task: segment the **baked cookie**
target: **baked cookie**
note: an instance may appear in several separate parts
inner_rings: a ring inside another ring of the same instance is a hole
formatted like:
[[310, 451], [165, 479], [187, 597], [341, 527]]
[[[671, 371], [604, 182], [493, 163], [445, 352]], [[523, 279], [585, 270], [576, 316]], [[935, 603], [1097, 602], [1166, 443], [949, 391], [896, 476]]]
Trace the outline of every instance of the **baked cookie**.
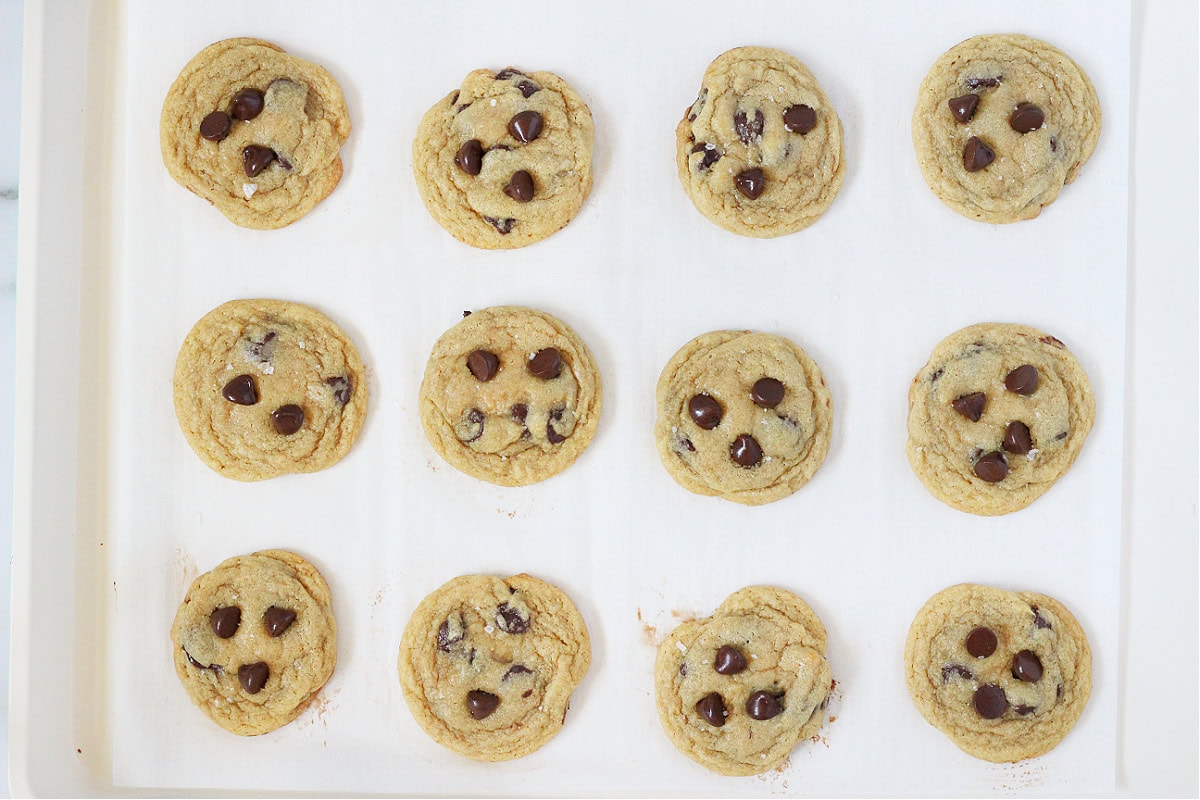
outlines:
[[957, 509], [981, 515], [1000, 515], [1024, 508], [1048, 490], [1072, 466], [1095, 420], [1095, 405], [1089, 381], [1079, 363], [1060, 340], [1029, 326], [984, 322], [957, 331], [939, 343], [910, 386], [907, 453], [914, 472], [938, 499]]
[[766, 238], [792, 233], [810, 225], [825, 212], [841, 188], [845, 171], [842, 129], [837, 114], [812, 73], [800, 61], [786, 53], [765, 47], [739, 47], [720, 55], [706, 70], [698, 97], [676, 129], [678, 173], [685, 190], [698, 210], [717, 225], [742, 236]]
[[1053, 597], [1030, 592], [1012, 592], [974, 584], [958, 584], [935, 594], [918, 612], [910, 628], [904, 653], [908, 690], [920, 714], [970, 756], [994, 762], [1011, 762], [1039, 756], [1053, 749], [1074, 726], [1088, 700], [1091, 688], [1091, 652], [1084, 632], [1070, 612]]
[[918, 163], [930, 188], [950, 208], [968, 218], [991, 223], [1007, 223], [1036, 217], [1043, 207], [1054, 201], [1065, 184], [1072, 182], [1095, 149], [1100, 132], [1101, 110], [1096, 92], [1084, 71], [1061, 51], [1043, 41], [1016, 34], [974, 36], [950, 49], [936, 61], [920, 87], [911, 125]]
[[768, 503], [792, 494], [810, 480], [827, 455], [831, 439], [832, 401], [820, 369], [798, 345], [783, 337], [746, 331], [717, 331], [701, 335], [682, 347], [668, 362], [661, 374], [656, 389], [657, 411], [655, 440], [663, 466], [680, 485], [697, 494], [714, 495], [751, 506]]
[[296, 554], [280, 550], [270, 550], [231, 558], [194, 580], [177, 612], [171, 632], [176, 672], [193, 702], [220, 726], [243, 737], [273, 731], [295, 719], [332, 675], [336, 660], [336, 629], [329, 588], [315, 567]]
[[821, 727], [832, 681], [825, 655], [827, 632], [811, 608], [793, 593], [773, 587], [754, 586], [741, 589], [726, 599], [711, 617], [682, 623], [659, 645], [655, 669], [656, 700], [660, 721], [668, 737], [680, 751], [710, 770], [726, 775], [742, 776], [761, 773], [780, 765], [800, 740], [812, 736]]
[[349, 451], [362, 427], [368, 407], [365, 368], [353, 344], [330, 319], [309, 306], [275, 300], [233, 300], [218, 307], [199, 320], [186, 337], [177, 358], [174, 379], [174, 408], [188, 444], [207, 465], [224, 476], [245, 481], [261, 480], [295, 472], [314, 472], [333, 465]]
[[539, 242], [565, 226], [577, 214], [592, 186], [591, 160], [594, 130], [590, 109], [565, 81], [551, 72], [523, 72], [510, 66], [498, 72], [479, 69], [468, 74], [460, 88], [451, 92], [424, 115], [413, 144], [413, 168], [418, 190], [430, 214], [447, 232], [466, 244], [485, 249], [512, 249]]
[[299, 219], [331, 193], [343, 174], [339, 150], [351, 130], [347, 107], [339, 86], [325, 69], [288, 54], [271, 43], [250, 37], [222, 40], [203, 49], [185, 67], [171, 87], [164, 102], [159, 128], [163, 161], [169, 173], [180, 184], [208, 201], [236, 225], [257, 229], [281, 228]]
[[431, 738], [457, 753], [481, 761], [502, 761], [524, 756], [543, 746], [559, 732], [565, 721], [571, 694], [586, 673], [590, 662], [590, 641], [584, 621], [570, 599], [555, 587], [523, 573], [506, 579], [481, 575], [460, 576], [442, 585], [421, 602], [406, 625], [399, 649], [398, 667], [401, 687], [414, 718]]
[[586, 346], [566, 324], [548, 314], [523, 307], [499, 306], [470, 313], [435, 343], [420, 389], [420, 414], [425, 433], [435, 450], [451, 465], [467, 474], [499, 485], [520, 486], [545, 480], [570, 466], [590, 443], [598, 422], [602, 404], [601, 377]]

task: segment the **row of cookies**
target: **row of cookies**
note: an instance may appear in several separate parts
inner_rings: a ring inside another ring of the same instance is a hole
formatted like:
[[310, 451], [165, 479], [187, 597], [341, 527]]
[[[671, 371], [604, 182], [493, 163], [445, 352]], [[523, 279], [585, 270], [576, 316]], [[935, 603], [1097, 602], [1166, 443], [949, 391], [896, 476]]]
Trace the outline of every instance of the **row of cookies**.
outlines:
[[[323, 469], [343, 458], [355, 441], [367, 415], [366, 371], [355, 347], [338, 326], [314, 308], [275, 300], [238, 300], [225, 303], [203, 317], [186, 336], [175, 365], [175, 411], [187, 441], [204, 462], [227, 478], [254, 480]], [[1059, 339], [1023, 325], [986, 323], [966, 327], [943, 340], [913, 380], [909, 393], [908, 460], [932, 494], [957, 509], [991, 516], [1021, 509], [1043, 494], [1076, 460], [1096, 416], [1087, 374]], [[602, 378], [587, 346], [567, 324], [544, 312], [502, 305], [470, 313], [436, 340], [420, 387], [420, 416], [428, 441], [447, 462], [467, 474], [499, 485], [520, 486], [544, 480], [571, 466], [592, 440], [602, 411]], [[659, 376], [654, 437], [663, 466], [679, 484], [693, 492], [756, 506], [784, 498], [805, 485], [825, 460], [831, 442], [833, 402], [820, 368], [797, 344], [781, 336], [745, 331], [715, 331], [694, 338], [671, 357]]]
[[[920, 87], [911, 125], [917, 160], [930, 189], [952, 209], [973, 220], [1001, 223], [1033, 218], [1075, 179], [1097, 145], [1101, 115], [1097, 94], [1085, 72], [1057, 48], [1025, 35], [976, 35], [939, 56]], [[180, 184], [212, 203], [234, 223], [251, 228], [279, 228], [296, 221], [332, 192], [343, 174], [339, 150], [351, 131], [349, 112], [339, 86], [327, 71], [260, 39], [228, 39], [206, 47], [188, 63], [169, 90], [161, 113], [160, 138], [164, 165]], [[580, 210], [592, 187], [593, 120], [588, 106], [568, 83], [552, 72], [509, 69], [475, 70], [422, 117], [412, 148], [415, 182], [428, 211], [443, 228], [462, 242], [485, 249], [517, 248], [539, 241], [564, 227]], [[680, 182], [698, 210], [719, 226], [742, 236], [775, 237], [805, 228], [825, 212], [839, 192], [846, 172], [841, 121], [810, 69], [795, 57], [770, 47], [738, 47], [717, 57], [705, 71], [700, 91], [676, 129], [676, 159]]]
[[[423, 599], [412, 613], [399, 643], [398, 671], [404, 697], [415, 720], [432, 739], [462, 755], [484, 761], [503, 761], [527, 755], [547, 743], [564, 726], [571, 696], [590, 666], [590, 639], [584, 620], [570, 598], [551, 584], [524, 574], [503, 578], [475, 574], [453, 578]], [[914, 616], [905, 646], [904, 665], [909, 694], [920, 713], [969, 755], [995, 762], [1024, 760], [1049, 752], [1074, 727], [1091, 693], [1091, 654], [1083, 629], [1063, 604], [1046, 595], [962, 583], [935, 594]], [[751, 586], [735, 592], [708, 618], [684, 621], [659, 644], [654, 674], [656, 700], [661, 727], [680, 752], [724, 775], [752, 775], [778, 767], [799, 742], [821, 729], [833, 681], [826, 657], [827, 631], [804, 600], [779, 587]], [[267, 733], [295, 720], [331, 677], [337, 660], [336, 628], [328, 584], [312, 564], [292, 552], [272, 550], [231, 558], [191, 583], [171, 630], [176, 672], [192, 701], [220, 726], [241, 736]]]

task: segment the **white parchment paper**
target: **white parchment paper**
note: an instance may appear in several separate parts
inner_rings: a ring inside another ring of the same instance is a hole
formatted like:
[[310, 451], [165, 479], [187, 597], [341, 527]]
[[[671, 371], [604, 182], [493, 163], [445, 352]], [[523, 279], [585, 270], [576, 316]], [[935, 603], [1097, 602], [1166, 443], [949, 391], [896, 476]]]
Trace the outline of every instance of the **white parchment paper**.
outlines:
[[[126, 3], [114, 82], [117, 136], [113, 319], [110, 651], [112, 761], [117, 787], [496, 795], [637, 793], [671, 795], [1089, 793], [1114, 787], [1120, 549], [1127, 211], [1130, 10], [1127, 2], [733, 2], [564, 4], [288, 2]], [[273, 297], [315, 304], [354, 338], [370, 370], [371, 414], [355, 450], [332, 470], [247, 485], [219, 478], [191, 453], [174, 421], [170, 379], [181, 338], [201, 315], [230, 298]], [[410, 718], [395, 674], [396, 648], [408, 616], [425, 594], [457, 574], [526, 572], [556, 583], [575, 600], [590, 627], [594, 659], [559, 737], [516, 763], [475, 764], [435, 745]], [[979, 320], [1030, 323], [1065, 340], [1092, 377], [1098, 421], [1073, 471], [1029, 509], [997, 519], [954, 512], [928, 495], [903, 454], [908, 383], [941, 337]], [[181, 67], [205, 44], [231, 36], [259, 36], [328, 67], [343, 86], [354, 121], [341, 186], [307, 218], [279, 232], [240, 230], [168, 178], [158, 155], [160, 101]], [[1015, 31], [1043, 38], [1066, 50], [1091, 76], [1104, 106], [1104, 128], [1094, 159], [1039, 219], [1007, 226], [975, 224], [946, 209], [925, 186], [911, 149], [910, 120], [917, 87], [938, 54], [975, 33]], [[900, 655], [912, 615], [933, 592], [962, 580], [1051, 593], [1072, 608], [1088, 633], [1095, 654], [1093, 699], [1073, 733], [1048, 756], [1015, 766], [970, 759], [920, 717], [906, 695]], [[474, 68], [513, 66], [562, 74], [590, 104], [596, 122], [595, 189], [576, 220], [549, 240], [515, 252], [479, 252], [455, 241], [426, 214], [412, 180], [410, 149], [420, 115]], [[783, 768], [755, 778], [719, 778], [677, 753], [659, 729], [653, 700], [654, 645], [683, 617], [708, 614], [733, 590], [755, 582], [781, 585], [805, 597], [827, 625], [836, 691], [820, 739], [799, 745]], [[441, 461], [424, 439], [417, 415], [417, 390], [431, 344], [468, 309], [511, 303], [543, 308], [571, 324], [592, 349], [604, 377], [605, 406], [596, 441], [569, 471], [534, 487], [503, 489], [464, 476]], [[836, 405], [831, 455], [811, 483], [789, 499], [755, 509], [686, 493], [661, 468], [652, 441], [655, 381], [668, 358], [694, 335], [719, 328], [750, 328], [792, 337], [822, 366]], [[842, 117], [848, 172], [839, 198], [811, 229], [767, 242], [740, 238], [713, 226], [690, 205], [675, 176], [672, 132], [712, 57], [742, 43], [780, 47], [807, 63]], [[319, 699], [293, 725], [247, 740], [221, 731], [189, 703], [172, 670], [168, 628], [189, 581], [229, 556], [269, 547], [294, 549], [315, 562], [331, 584], [339, 630], [339, 668]]]

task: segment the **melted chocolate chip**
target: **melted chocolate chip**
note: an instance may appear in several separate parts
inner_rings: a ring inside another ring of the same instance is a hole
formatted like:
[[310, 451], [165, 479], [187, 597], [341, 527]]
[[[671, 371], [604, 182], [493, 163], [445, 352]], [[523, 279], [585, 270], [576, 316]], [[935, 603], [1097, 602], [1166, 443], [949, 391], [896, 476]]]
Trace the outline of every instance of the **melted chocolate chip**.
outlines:
[[939, 368], [931, 374], [929, 379], [931, 383], [937, 381], [944, 373], [944, 368]]
[[238, 676], [240, 684], [248, 694], [256, 694], [264, 688], [269, 676], [269, 666], [263, 662], [258, 662], [253, 664], [241, 665], [238, 669]]
[[552, 411], [549, 416], [546, 432], [547, 436], [547, 441], [551, 444], [558, 444], [566, 440], [567, 437], [556, 430], [553, 425], [554, 422], [561, 421], [564, 409], [560, 408]]
[[1024, 682], [1037, 682], [1043, 677], [1043, 666], [1037, 655], [1029, 650], [1022, 650], [1015, 654], [1012, 664], [1012, 676]]
[[764, 189], [764, 174], [761, 168], [754, 168], [743, 171], [735, 176], [734, 181], [736, 187], [739, 192], [748, 199], [753, 200], [758, 198], [762, 193]]
[[288, 404], [278, 408], [270, 414], [273, 427], [278, 434], [286, 436], [296, 433], [304, 423], [304, 412], [300, 406], [293, 404]]
[[963, 165], [965, 170], [971, 173], [979, 171], [990, 165], [995, 160], [995, 152], [978, 137], [972, 136], [968, 140], [963, 150]]
[[219, 142], [227, 137], [231, 127], [231, 120], [229, 115], [221, 111], [213, 111], [202, 120], [199, 129], [200, 136], [208, 141]]
[[534, 670], [519, 664], [515, 664], [508, 669], [501, 677], [501, 682], [504, 682], [517, 675], [526, 674], [532, 674]]
[[240, 121], [252, 120], [260, 114], [264, 107], [264, 93], [255, 88], [247, 88], [238, 92], [233, 99], [231, 105], [231, 116]]
[[468, 712], [473, 719], [482, 720], [494, 713], [500, 702], [500, 698], [496, 695], [482, 690], [472, 690], [467, 693], [466, 700]]
[[517, 140], [523, 143], [531, 142], [539, 136], [543, 128], [543, 119], [539, 111], [527, 110], [515, 114], [510, 120], [507, 127], [509, 133]]
[[698, 701], [695, 708], [704, 720], [714, 727], [722, 727], [725, 723], [727, 714], [723, 700], [719, 693], [713, 692]]
[[805, 135], [815, 127], [817, 119], [815, 110], [804, 104], [789, 106], [783, 113], [784, 128], [790, 132]]
[[1049, 145], [1052, 152], [1057, 152], [1057, 141], [1056, 137], [1052, 136], [1049, 139]]
[[482, 145], [478, 140], [472, 139], [467, 141], [460, 147], [455, 156], [455, 164], [460, 170], [468, 175], [475, 176], [479, 175], [482, 169], [482, 158], [484, 153]]
[[677, 440], [678, 446], [689, 452], [695, 452], [696, 448], [689, 438], [683, 437]]
[[973, 470], [975, 475], [986, 482], [995, 483], [1003, 480], [1008, 474], [1008, 466], [1003, 454], [998, 451], [994, 451], [981, 456], [976, 460]]
[[764, 690], [760, 690], [751, 694], [747, 700], [745, 706], [747, 714], [753, 719], [762, 721], [770, 719], [782, 713], [783, 709], [780, 698]]
[[289, 161], [281, 155], [277, 154], [276, 157], [277, 161], [276, 163], [282, 168], [289, 171], [293, 168], [291, 162]]
[[734, 127], [739, 138], [743, 143], [748, 145], [752, 140], [761, 138], [765, 124], [765, 120], [762, 110], [755, 109], [751, 118], [745, 111], [737, 111], [734, 116]]
[[540, 90], [541, 87], [538, 86], [530, 80], [522, 80], [517, 83], [517, 87], [521, 92], [524, 98], [528, 98]]
[[511, 419], [519, 423], [524, 424], [527, 418], [528, 412], [528, 405], [521, 403], [513, 405], [510, 410]]
[[762, 461], [763, 451], [754, 437], [748, 434], [740, 434], [733, 442], [730, 448], [730, 458], [740, 466], [746, 468], [756, 467]]
[[527, 368], [531, 374], [544, 380], [551, 380], [557, 378], [561, 373], [563, 363], [560, 352], [554, 347], [539, 350], [534, 356], [527, 361]]
[[243, 164], [245, 175], [252, 178], [260, 174], [277, 156], [272, 149], [259, 145], [248, 145], [242, 150]]
[[240, 625], [241, 615], [241, 609], [235, 605], [227, 607], [219, 607], [213, 610], [210, 615], [210, 625], [214, 634], [222, 639], [228, 639], [235, 635]]
[[245, 354], [248, 360], [263, 365], [271, 364], [276, 343], [277, 335], [274, 331], [269, 331], [261, 341], [252, 341], [245, 344]]
[[969, 654], [976, 658], [985, 658], [993, 654], [997, 646], [997, 637], [992, 630], [982, 627], [977, 627], [968, 634], [965, 641], [965, 646]]
[[1035, 605], [1031, 605], [1031, 609], [1034, 614], [1034, 622], [1035, 628], [1044, 629], [1051, 629], [1051, 624], [1040, 614], [1039, 607]]
[[976, 712], [983, 719], [997, 719], [1003, 715], [1008, 706], [1007, 699], [1003, 690], [1000, 686], [993, 684], [988, 684], [978, 688], [973, 695], [973, 705]]
[[731, 645], [723, 645], [718, 650], [715, 657], [713, 668], [720, 675], [731, 675], [739, 673], [747, 668], [747, 661], [740, 649]]
[[194, 659], [185, 649], [181, 648], [184, 653], [186, 658], [191, 665], [199, 669], [212, 671], [219, 674], [223, 672], [222, 666], [213, 664], [205, 665]]
[[297, 616], [295, 611], [276, 606], [272, 606], [265, 611], [264, 619], [267, 627], [268, 635], [273, 638], [281, 636], [295, 621]]
[[496, 73], [495, 79], [500, 80], [506, 80], [511, 78], [515, 75], [525, 75], [522, 71], [514, 67], [509, 66]]
[[719, 424], [723, 416], [723, 408], [716, 399], [706, 394], [696, 394], [688, 401], [688, 412], [693, 421], [701, 428], [705, 430], [711, 430]]
[[948, 106], [955, 120], [960, 124], [967, 124], [975, 115], [979, 101], [979, 96], [975, 94], [967, 94], [962, 96], [954, 98], [948, 101]]
[[530, 202], [534, 196], [534, 182], [530, 173], [523, 169], [513, 173], [503, 190], [506, 195], [519, 202], [524, 203]]
[[467, 428], [467, 438], [460, 437], [460, 440], [465, 443], [470, 443], [480, 438], [483, 434], [485, 420], [485, 416], [483, 412], [477, 408], [473, 408], [466, 414]]
[[500, 219], [487, 216], [483, 216], [484, 221], [491, 225], [501, 234], [505, 235], [511, 232], [515, 224], [516, 220], [512, 218], [506, 218]]
[[344, 376], [336, 376], [325, 379], [325, 382], [332, 390], [335, 401], [339, 404], [344, 406], [349, 402], [352, 392], [352, 385], [348, 377]]
[[1039, 374], [1037, 369], [1031, 365], [1026, 364], [1018, 367], [1008, 373], [1005, 379], [1005, 385], [1007, 390], [1014, 393], [1027, 396], [1032, 394], [1037, 390], [1039, 383]]
[[976, 90], [982, 88], [994, 88], [1000, 84], [1002, 76], [996, 77], [974, 78], [969, 78], [964, 81], [964, 85], [971, 90]]
[[1028, 102], [1023, 102], [1018, 104], [1010, 115], [1009, 120], [1010, 127], [1018, 133], [1025, 134], [1041, 128], [1044, 122], [1044, 114], [1038, 106]]
[[463, 640], [466, 631], [460, 628], [457, 636], [451, 638], [449, 621], [447, 620], [440, 624], [437, 635], [437, 648], [444, 652], [450, 652], [450, 646]]
[[222, 389], [222, 394], [225, 399], [233, 403], [241, 405], [254, 405], [260, 400], [255, 380], [252, 375], [244, 374], [231, 379]]
[[959, 397], [952, 402], [953, 408], [962, 416], [974, 422], [978, 422], [981, 417], [986, 405], [987, 398], [985, 393], [977, 392]]
[[1032, 442], [1030, 430], [1026, 424], [1020, 421], [1011, 421], [1007, 426], [1002, 446], [1004, 450], [1010, 453], [1022, 455], [1029, 453], [1032, 448]]
[[686, 677], [688, 673], [687, 663], [681, 661], [678, 668], [678, 672], [681, 677]]
[[720, 160], [721, 154], [715, 145], [702, 142], [698, 142], [692, 148], [691, 153], [703, 153], [703, 157], [697, 165], [699, 169], [707, 169]]
[[1027, 705], [1016, 705], [1013, 710], [1019, 715], [1025, 716], [1033, 713], [1036, 711], [1036, 707]]
[[468, 355], [466, 363], [469, 370], [476, 379], [481, 382], [487, 382], [493, 379], [499, 370], [499, 358], [493, 353], [483, 350], [474, 350]]
[[1061, 683], [1057, 685], [1056, 694], [1056, 699], [1061, 700], [1064, 693], [1064, 687]]
[[947, 683], [953, 676], [957, 676], [967, 680], [972, 680], [974, 677], [972, 672], [966, 667], [956, 664], [948, 664], [943, 666], [941, 674], [943, 683]]
[[785, 393], [785, 385], [775, 378], [763, 377], [756, 381], [751, 390], [751, 397], [755, 405], [764, 408], [775, 408], [783, 400]]
[[522, 617], [520, 612], [506, 603], [498, 606], [494, 617], [497, 627], [506, 633], [513, 634], [523, 634], [529, 630], [530, 624], [528, 617]]

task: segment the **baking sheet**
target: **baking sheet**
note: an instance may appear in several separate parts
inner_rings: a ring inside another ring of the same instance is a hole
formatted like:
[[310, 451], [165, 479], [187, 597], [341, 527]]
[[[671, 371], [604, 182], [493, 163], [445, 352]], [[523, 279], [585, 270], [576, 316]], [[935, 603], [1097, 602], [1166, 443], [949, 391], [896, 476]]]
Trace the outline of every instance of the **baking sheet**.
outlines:
[[[124, 7], [116, 95], [122, 129], [114, 162], [124, 201], [113, 212], [120, 238], [110, 305], [119, 330], [112, 340], [111, 648], [113, 781], [121, 787], [498, 794], [656, 793], [660, 794], [1082, 792], [1113, 789], [1124, 345], [1127, 197], [1129, 5], [1021, 3], [964, 14], [951, 2], [881, 13], [878, 3], [741, 4], [733, 18], [721, 4], [698, 2], [681, 11], [616, 2], [590, 11], [536, 5], [497, 20], [469, 5], [406, 8], [358, 3], [354, 14], [295, 3], [261, 3], [251, 30], [235, 3], [192, 4], [187, 25], [163, 24], [161, 7], [139, 2]], [[195, 459], [174, 423], [169, 382], [179, 341], [198, 317], [224, 300], [255, 295], [297, 300], [321, 307], [353, 336], [369, 366], [373, 410], [355, 451], [331, 471], [247, 485], [221, 479]], [[945, 333], [982, 319], [1032, 323], [1065, 340], [1090, 374], [1097, 397], [1098, 423], [1074, 470], [1030, 509], [999, 519], [972, 518], [941, 505], [921, 488], [903, 456], [907, 383]], [[426, 593], [457, 573], [527, 571], [560, 585], [579, 605], [593, 636], [593, 661], [561, 734], [538, 753], [509, 764], [475, 764], [439, 748], [409, 718], [395, 674], [395, 651], [407, 616]], [[310, 216], [281, 232], [242, 231], [170, 181], [157, 158], [158, 101], [183, 64], [206, 43], [233, 35], [257, 35], [329, 67], [345, 91], [354, 123], [342, 185]], [[1016, 30], [1058, 44], [1090, 73], [1105, 109], [1105, 126], [1095, 158], [1040, 219], [1011, 226], [980, 226], [949, 212], [926, 188], [913, 159], [908, 125], [917, 84], [940, 52], [973, 33]], [[1054, 594], [1075, 611], [1094, 645], [1094, 698], [1074, 732], [1048, 757], [1010, 767], [967, 758], [919, 717], [905, 694], [900, 655], [910, 618], [932, 592], [963, 579]], [[412, 183], [409, 149], [419, 116], [474, 67], [513, 65], [563, 74], [591, 106], [596, 122], [596, 188], [575, 222], [542, 244], [508, 253], [477, 252], [449, 238], [426, 214]], [[820, 739], [797, 748], [784, 769], [751, 779], [719, 779], [675, 752], [657, 727], [651, 677], [655, 642], [683, 616], [709, 613], [729, 592], [749, 583], [777, 583], [806, 597], [828, 627], [836, 692]], [[595, 442], [572, 469], [536, 487], [502, 489], [462, 476], [439, 460], [421, 434], [415, 397], [429, 347], [467, 309], [503, 303], [529, 304], [563, 317], [591, 346], [605, 379], [605, 409]], [[654, 381], [669, 356], [697, 333], [731, 326], [789, 335], [821, 364], [836, 403], [832, 454], [811, 484], [789, 499], [754, 510], [686, 493], [663, 472], [651, 441]], [[723, 233], [692, 209], [674, 175], [673, 128], [711, 58], [746, 42], [781, 47], [805, 61], [825, 87], [846, 128], [847, 183], [828, 213], [811, 229], [762, 243]], [[330, 580], [339, 624], [339, 668], [319, 701], [290, 727], [249, 741], [224, 733], [191, 707], [173, 674], [166, 631], [189, 580], [227, 555], [284, 546], [309, 556]]]

